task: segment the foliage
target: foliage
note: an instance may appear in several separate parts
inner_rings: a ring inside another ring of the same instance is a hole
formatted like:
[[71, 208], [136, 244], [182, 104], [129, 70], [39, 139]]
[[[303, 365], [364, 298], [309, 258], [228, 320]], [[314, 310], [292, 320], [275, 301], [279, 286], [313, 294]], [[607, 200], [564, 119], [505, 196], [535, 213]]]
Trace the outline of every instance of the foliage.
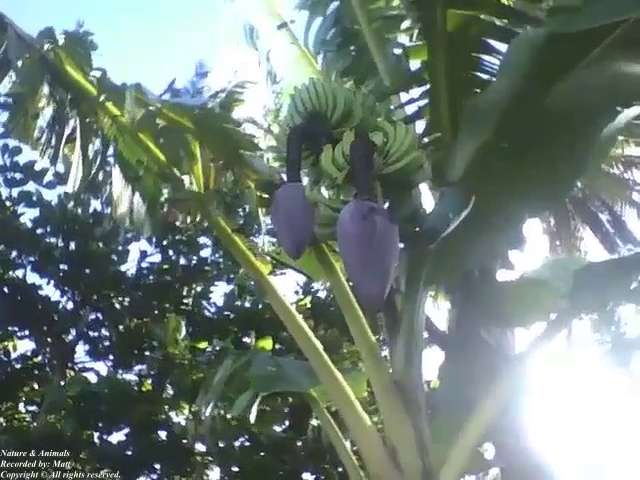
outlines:
[[[251, 478], [258, 475], [296, 477], [308, 470], [325, 478], [335, 478], [336, 459], [326, 445], [317, 427], [309, 424], [311, 413], [304, 398], [292, 392], [280, 397], [266, 394], [279, 390], [271, 373], [256, 370], [253, 389], [263, 395], [259, 414], [253, 423], [243, 411], [231, 417], [220, 402], [204, 422], [197, 403], [212, 387], [207, 380], [210, 374], [224, 370], [230, 348], [239, 355], [258, 355], [263, 369], [270, 362], [293, 367], [298, 382], [309, 382], [309, 369], [286, 332], [227, 255], [201, 227], [190, 225], [179, 227], [167, 221], [153, 237], [141, 237], [120, 227], [109, 212], [109, 205], [89, 195], [74, 198], [61, 192], [67, 179], [57, 171], [46, 181], [47, 168], [17, 147], [4, 142], [2, 170], [4, 185], [0, 223], [3, 231], [1, 298], [2, 319], [0, 374], [3, 386], [0, 402], [1, 448], [68, 448], [82, 469], [111, 468], [132, 479], [143, 474], [156, 478], [202, 478], [204, 470], [216, 465], [224, 478]], [[353, 364], [343, 349], [341, 336], [331, 323], [318, 324], [316, 329], [330, 351], [342, 354], [346, 366]], [[330, 304], [317, 296], [304, 307], [318, 313], [331, 311]], [[111, 434], [127, 429], [123, 439], [112, 439]], [[39, 183], [57, 193], [54, 202]], [[215, 285], [234, 285], [222, 295]], [[208, 446], [203, 450], [194, 449], [196, 441]], [[290, 451], [291, 442], [300, 442], [295, 452]], [[289, 392], [303, 390], [280, 384]], [[21, 178], [20, 189], [12, 179]], [[130, 254], [140, 248], [139, 257]], [[273, 424], [283, 427], [274, 432]]]
[[[22, 189], [14, 200], [40, 210], [30, 229], [18, 220], [19, 208], [10, 199], [8, 227], [20, 240], [6, 240], [4, 301], [8, 308], [24, 308], [26, 295], [38, 299], [22, 324], [13, 325], [5, 341], [9, 352], [21, 334], [33, 337], [37, 354], [8, 355], [5, 364], [17, 383], [2, 406], [16, 431], [4, 441], [36, 442], [25, 426], [46, 425], [96, 462], [138, 474], [159, 462], [162, 477], [175, 473], [197, 476], [215, 462], [227, 478], [263, 477], [266, 469], [278, 476], [306, 469], [332, 479], [332, 462], [313, 435], [305, 435], [313, 411], [352, 478], [360, 477], [359, 463], [370, 478], [459, 478], [465, 473], [485, 473], [493, 463], [471, 459], [474, 447], [486, 439], [495, 443], [503, 478], [549, 478], [549, 472], [523, 444], [517, 416], [521, 356], [513, 352], [513, 327], [548, 323], [537, 345], [569, 326], [574, 318], [594, 312], [602, 325], [622, 304], [637, 303], [638, 253], [623, 255], [639, 243], [624, 216], [637, 206], [637, 158], [628, 152], [637, 140], [639, 7], [631, 0], [566, 2], [430, 1], [377, 2], [304, 0], [298, 7], [308, 13], [303, 43], [321, 69], [321, 76], [293, 91], [286, 117], [271, 132], [267, 149], [234, 114], [242, 86], [210, 94], [197, 83], [156, 96], [139, 85], [116, 85], [92, 65], [93, 40], [85, 30], [67, 31], [59, 40], [49, 28], [33, 38], [0, 15], [0, 80], [5, 78], [3, 135], [38, 150], [53, 172], [61, 159], [65, 174], [56, 173], [54, 183], [32, 162], [16, 162], [20, 147], [4, 146], [6, 189], [20, 189], [32, 180], [46, 189], [66, 184], [68, 194], [52, 206]], [[401, 253], [393, 288], [380, 315], [364, 315], [347, 282], [333, 241], [337, 214], [353, 194], [352, 138], [363, 130], [376, 147], [376, 192], [400, 226]], [[326, 116], [334, 141], [304, 154], [306, 195], [317, 208], [316, 243], [295, 261], [274, 246], [272, 230], [262, 217], [281, 178], [287, 129], [306, 121], [313, 112]], [[521, 246], [523, 221], [534, 216], [543, 220], [557, 257], [537, 271], [510, 282], [497, 282], [496, 271], [507, 264], [508, 250]], [[111, 221], [108, 213], [153, 231], [152, 244], [161, 253], [159, 262], [139, 261], [132, 275], [122, 271], [127, 245], [112, 238], [131, 236]], [[447, 353], [437, 389], [425, 390], [421, 370], [425, 333]], [[614, 259], [588, 265], [579, 259], [579, 235], [588, 228]], [[451, 305], [448, 332], [437, 331], [423, 312], [428, 295], [445, 297]], [[290, 303], [274, 282], [288, 266], [308, 276], [300, 298]], [[87, 358], [108, 363], [110, 371], [94, 383], [85, 380], [72, 352], [85, 344]], [[123, 448], [92, 440], [89, 433], [99, 426], [102, 437], [125, 425], [131, 428]], [[178, 458], [163, 454], [153, 433], [160, 429], [186, 452]], [[58, 305], [29, 283], [28, 274], [52, 281]], [[295, 430], [299, 461], [278, 461], [291, 438], [287, 429]], [[231, 287], [220, 307], [211, 305], [209, 289], [220, 282]], [[420, 187], [430, 189], [438, 199], [433, 212], [426, 213], [420, 201]], [[613, 320], [609, 323], [613, 345], [622, 343]], [[213, 255], [196, 255], [206, 237]], [[90, 211], [90, 195], [101, 199], [101, 209]], [[168, 412], [187, 417], [184, 429]], [[125, 455], [134, 445], [146, 455]], [[38, 220], [52, 210], [62, 216]], [[202, 441], [206, 454], [194, 448]]]

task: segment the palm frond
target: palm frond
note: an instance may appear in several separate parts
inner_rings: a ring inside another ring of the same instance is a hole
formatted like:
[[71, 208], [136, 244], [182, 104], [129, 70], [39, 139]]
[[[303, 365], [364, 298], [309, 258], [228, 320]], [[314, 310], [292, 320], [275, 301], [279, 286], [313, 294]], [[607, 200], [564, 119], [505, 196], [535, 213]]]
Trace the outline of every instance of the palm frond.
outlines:
[[[1, 93], [7, 114], [4, 134], [31, 146], [50, 158], [52, 165], [61, 157], [74, 175], [69, 185], [79, 186], [101, 166], [112, 148], [122, 174], [123, 181], [132, 186], [139, 196], [136, 202], [126, 202], [139, 213], [140, 200], [151, 210], [159, 206], [166, 193], [162, 184], [178, 189], [195, 188], [202, 191], [205, 187], [204, 172], [219, 169], [218, 181], [223, 181], [225, 172], [234, 172], [237, 178], [253, 181], [264, 176], [268, 169], [256, 164], [257, 160], [247, 156], [258, 149], [252, 138], [241, 130], [241, 124], [231, 116], [247, 84], [236, 84], [222, 91], [208, 94], [195, 79], [189, 90], [192, 99], [201, 94], [206, 97], [204, 102], [184, 102], [179, 98], [164, 99], [151, 93], [140, 84], [118, 85], [111, 81], [104, 70], [93, 68], [92, 53], [95, 47], [90, 33], [82, 30], [65, 31], [60, 42], [50, 28], [33, 38], [21, 31], [5, 16], [0, 14], [0, 29], [3, 48], [0, 52], [0, 64], [9, 63], [6, 90]], [[267, 182], [276, 180], [273, 176], [267, 176]]]

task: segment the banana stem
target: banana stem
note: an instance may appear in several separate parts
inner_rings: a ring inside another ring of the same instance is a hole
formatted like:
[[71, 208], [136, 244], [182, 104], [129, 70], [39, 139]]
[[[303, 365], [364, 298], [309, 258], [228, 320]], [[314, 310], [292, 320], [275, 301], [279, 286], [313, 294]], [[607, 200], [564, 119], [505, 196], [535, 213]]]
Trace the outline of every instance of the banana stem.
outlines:
[[325, 386], [332, 401], [343, 418], [362, 456], [363, 460], [372, 479], [389, 479], [401, 477], [375, 426], [358, 401], [342, 375], [331, 361], [317, 338], [302, 318], [281, 295], [254, 255], [239, 238], [231, 230], [224, 220], [220, 216], [209, 215], [209, 224], [224, 248], [231, 253], [241, 266], [251, 275], [310, 363], [321, 382]]
[[350, 153], [349, 157], [351, 176], [351, 182], [356, 190], [358, 199], [375, 199], [375, 189], [373, 179], [373, 174], [374, 166], [373, 159], [375, 151], [375, 145], [368, 137], [366, 133], [360, 132], [356, 132], [356, 136], [350, 146]]
[[398, 390], [392, 379], [388, 366], [382, 357], [377, 342], [370, 329], [367, 321], [341, 271], [329, 252], [325, 243], [315, 247], [314, 252], [331, 286], [337, 301], [346, 320], [348, 327], [361, 356], [381, 412], [386, 435], [395, 449], [395, 453], [398, 459], [405, 478], [410, 479], [424, 478], [425, 467], [423, 463], [424, 452], [420, 451], [413, 423], [408, 414]]
[[366, 480], [365, 474], [360, 467], [356, 458], [347, 441], [342, 434], [338, 426], [327, 410], [317, 398], [314, 394], [308, 394], [308, 400], [314, 412], [314, 413], [335, 449], [347, 472], [349, 480]]
[[301, 182], [301, 162], [304, 139], [304, 128], [302, 125], [298, 125], [291, 128], [288, 134], [287, 139], [286, 168], [287, 182]]

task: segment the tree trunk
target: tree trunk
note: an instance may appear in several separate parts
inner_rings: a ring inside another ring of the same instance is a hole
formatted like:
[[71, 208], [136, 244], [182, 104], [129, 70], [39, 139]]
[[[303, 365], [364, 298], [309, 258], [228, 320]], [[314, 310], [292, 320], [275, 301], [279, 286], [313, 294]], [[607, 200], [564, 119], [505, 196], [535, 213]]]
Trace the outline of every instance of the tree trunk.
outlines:
[[[450, 294], [452, 306], [445, 361], [440, 371], [440, 387], [431, 394], [435, 417], [445, 419], [448, 431], [447, 439], [452, 442], [480, 401], [491, 393], [487, 390], [500, 379], [513, 362], [514, 346], [514, 330], [491, 326], [490, 318], [482, 318], [482, 312], [478, 312], [474, 292], [479, 291], [478, 287], [495, 280], [495, 272], [485, 271], [475, 274], [468, 274]], [[554, 478], [527, 442], [520, 405], [521, 392], [517, 389], [511, 393], [507, 406], [500, 408], [500, 415], [492, 421], [485, 437], [486, 441], [492, 442], [496, 448], [495, 464], [501, 467], [502, 480], [550, 480]]]

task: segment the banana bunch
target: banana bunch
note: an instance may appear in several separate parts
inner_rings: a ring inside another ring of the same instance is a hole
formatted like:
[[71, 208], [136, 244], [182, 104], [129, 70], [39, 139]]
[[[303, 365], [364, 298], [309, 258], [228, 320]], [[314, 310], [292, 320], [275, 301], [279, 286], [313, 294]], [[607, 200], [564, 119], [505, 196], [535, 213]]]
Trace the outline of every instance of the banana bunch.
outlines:
[[326, 145], [323, 149], [321, 153], [319, 162], [320, 168], [330, 184], [340, 184], [344, 181], [349, 169], [349, 154], [351, 144], [355, 137], [354, 129], [350, 129], [345, 131], [341, 140], [334, 148], [332, 145]]
[[335, 82], [313, 78], [308, 82], [300, 87], [295, 87], [289, 105], [285, 121], [289, 127], [303, 123], [311, 114], [320, 114], [329, 121], [332, 129], [337, 130], [352, 128], [361, 122], [364, 115], [361, 101], [357, 101], [356, 96], [351, 90]]
[[[385, 176], [413, 176], [426, 168], [426, 160], [424, 152], [420, 148], [417, 137], [412, 128], [400, 122], [388, 122], [384, 120], [379, 120], [374, 131], [370, 132], [369, 137], [376, 145], [375, 168], [374, 173], [383, 181]], [[330, 184], [342, 184], [349, 169], [349, 156], [350, 146], [355, 137], [354, 129], [350, 129], [345, 131], [340, 142], [334, 148], [330, 145], [325, 146], [320, 156], [319, 167]]]
[[371, 138], [378, 146], [376, 172], [379, 176], [394, 175], [410, 176], [415, 175], [426, 168], [426, 159], [424, 151], [421, 149], [417, 137], [413, 128], [401, 122], [388, 122], [384, 120], [380, 120], [377, 125], [377, 129], [382, 135], [382, 140], [380, 144], [377, 143], [375, 138]]

